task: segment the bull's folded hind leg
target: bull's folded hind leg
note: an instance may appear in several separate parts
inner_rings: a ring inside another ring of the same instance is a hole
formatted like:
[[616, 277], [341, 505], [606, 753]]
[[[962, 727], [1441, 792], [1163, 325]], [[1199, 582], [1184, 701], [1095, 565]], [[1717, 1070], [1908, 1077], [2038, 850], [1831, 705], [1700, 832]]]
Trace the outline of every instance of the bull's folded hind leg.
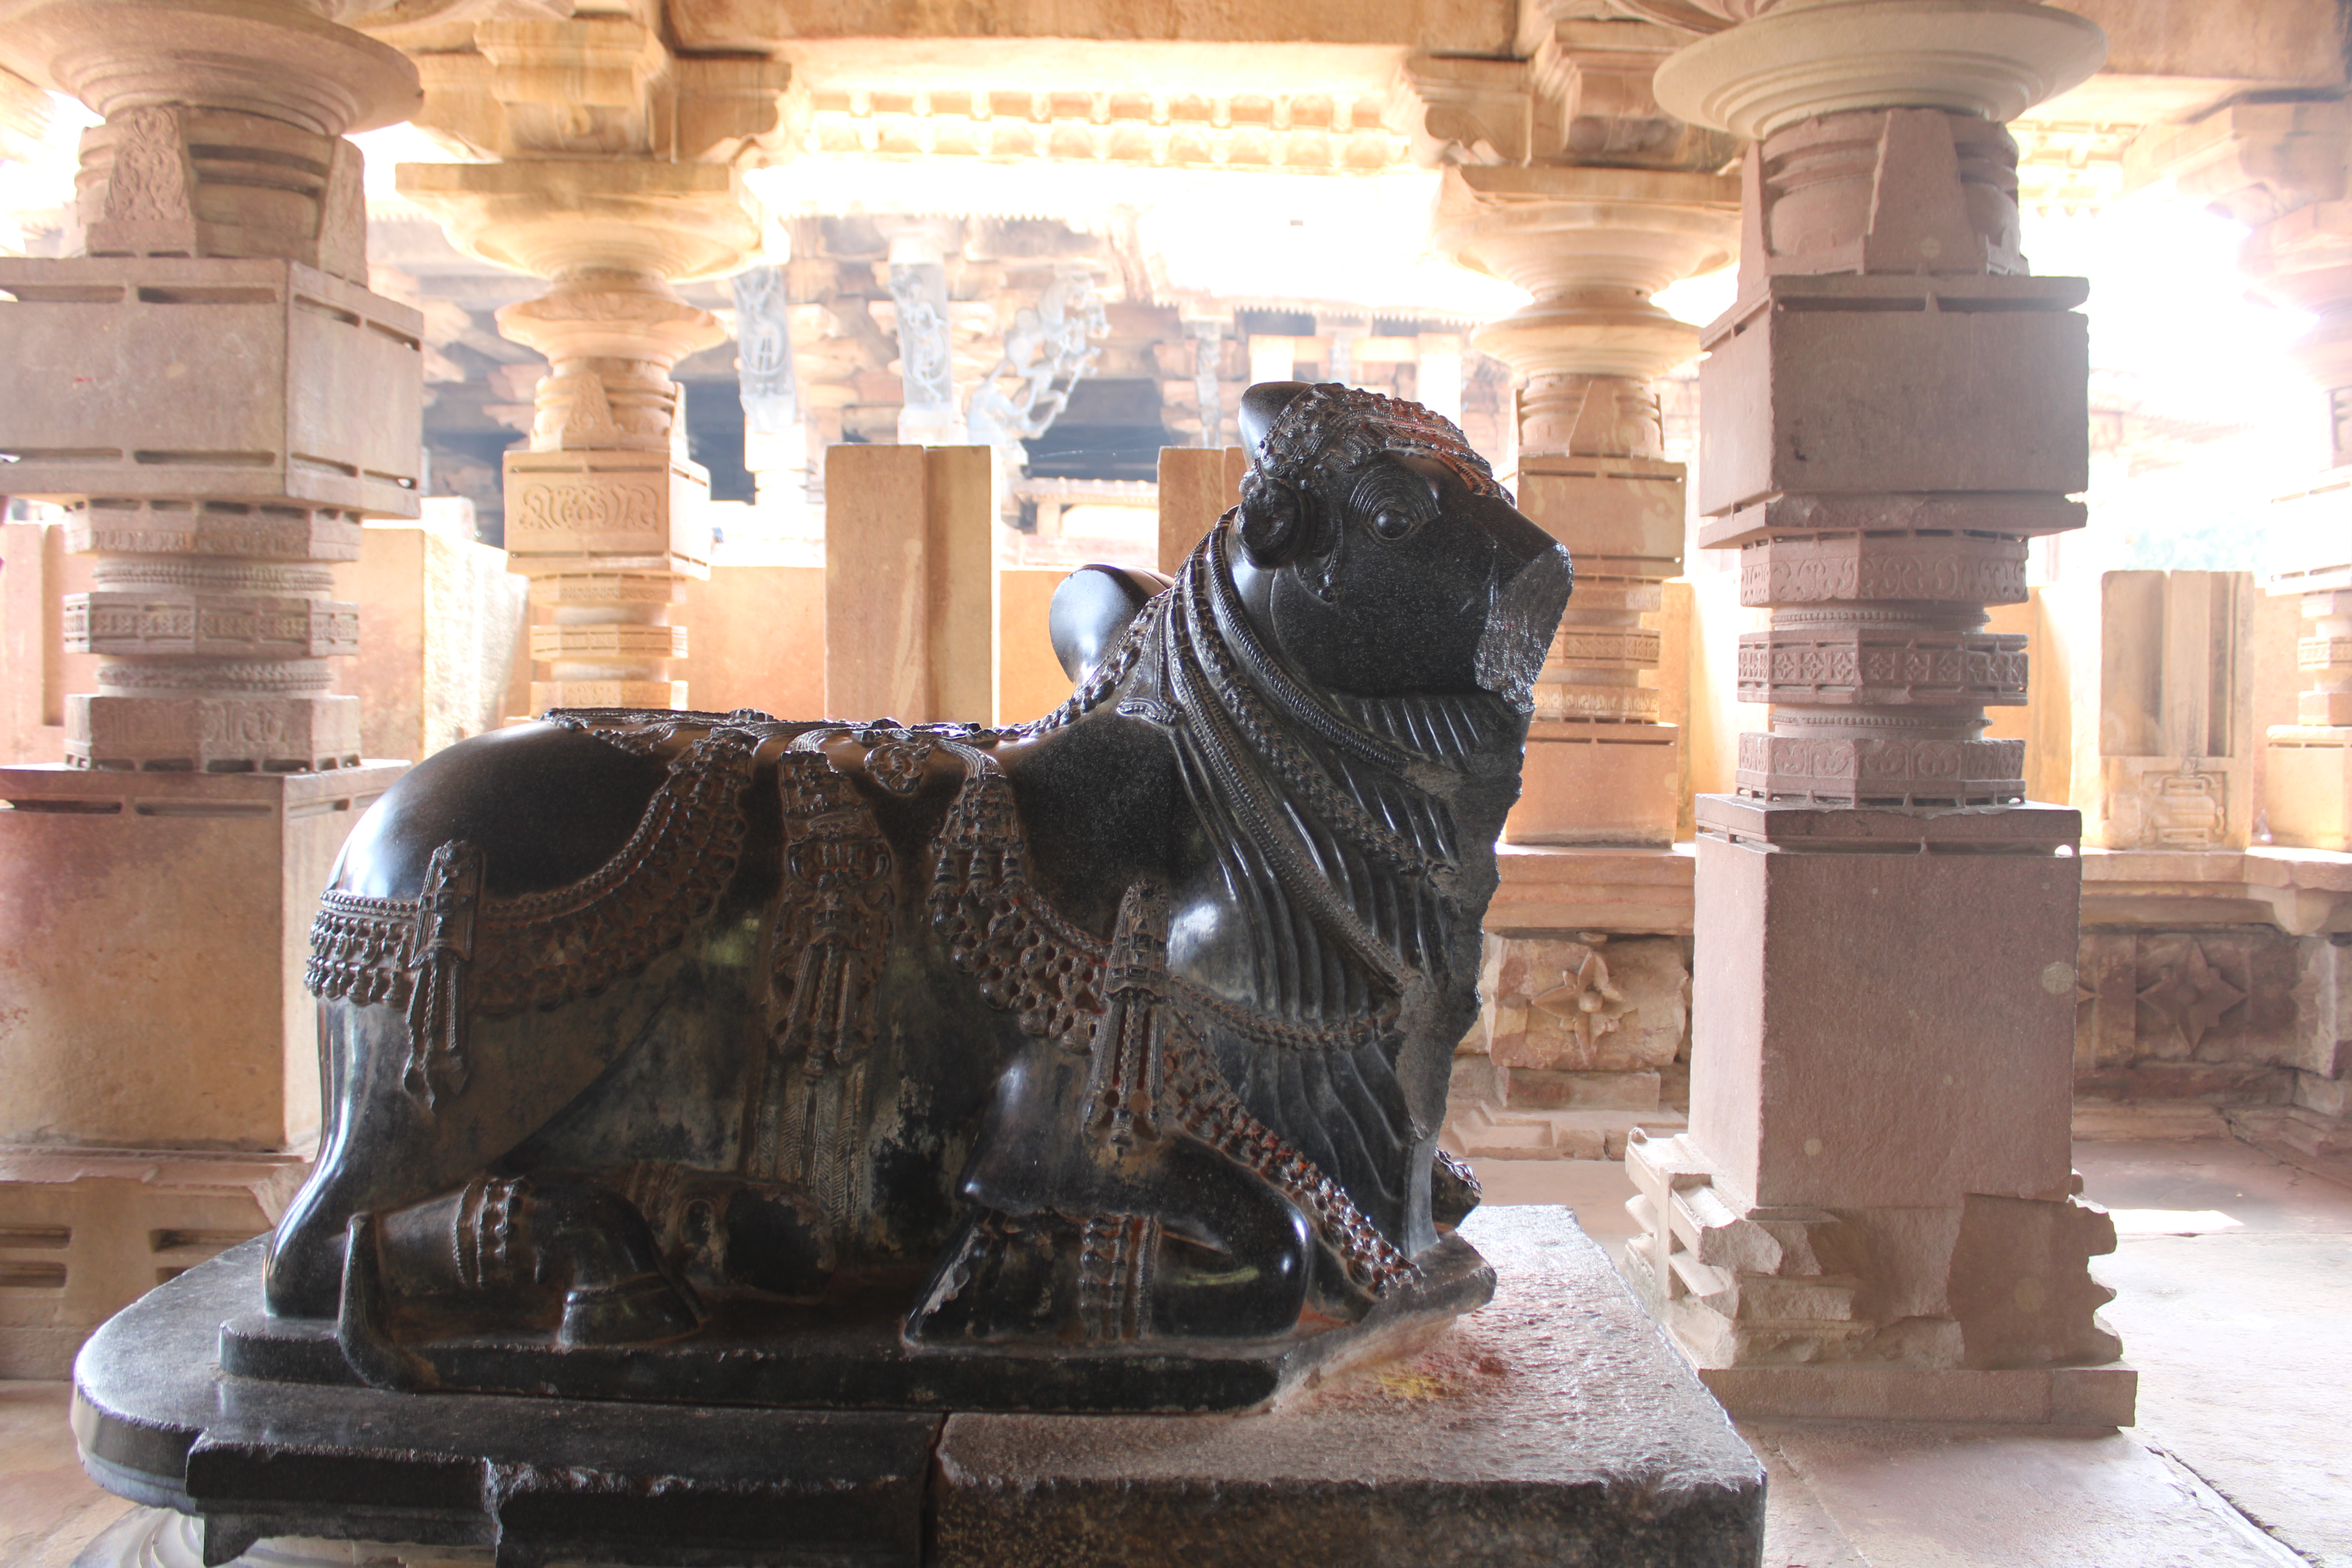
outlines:
[[[1283, 1337], [1297, 1328], [1318, 1269], [1318, 1245], [1307, 1218], [1281, 1195], [1206, 1149], [1185, 1140], [1148, 1163], [1149, 1179], [1128, 1184], [1110, 1206], [1076, 1215], [1047, 1211], [1015, 1215], [984, 1208], [969, 1220], [937, 1267], [906, 1327], [907, 1338], [919, 1344], [1036, 1341], [1260, 1341]], [[1109, 1196], [1108, 1181], [1097, 1191], [1097, 1201]]]
[[352, 1230], [353, 1252], [347, 1255], [341, 1315], [359, 1341], [417, 1342], [471, 1333], [513, 1331], [547, 1333], [566, 1346], [646, 1343], [676, 1338], [696, 1330], [699, 1316], [692, 1290], [673, 1276], [644, 1216], [625, 1197], [591, 1182], [482, 1176], [456, 1191], [370, 1218]]

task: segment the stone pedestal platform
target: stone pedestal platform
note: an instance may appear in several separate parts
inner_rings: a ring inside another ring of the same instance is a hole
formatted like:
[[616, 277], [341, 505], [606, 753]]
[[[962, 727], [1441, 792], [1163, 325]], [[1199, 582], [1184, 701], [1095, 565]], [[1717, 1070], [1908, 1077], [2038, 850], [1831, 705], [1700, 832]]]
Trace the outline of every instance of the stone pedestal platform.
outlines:
[[[194, 1268], [116, 1318], [86, 1347], [78, 1367], [75, 1427], [92, 1476], [136, 1501], [200, 1516], [204, 1557], [218, 1564], [277, 1536], [493, 1549], [499, 1563], [960, 1564], [1132, 1563], [1523, 1564], [1582, 1562], [1666, 1568], [1757, 1564], [1762, 1549], [1763, 1472], [1716, 1405], [1563, 1208], [1484, 1210], [1463, 1227], [1499, 1276], [1495, 1302], [1443, 1331], [1415, 1356], [1327, 1378], [1269, 1412], [1213, 1416], [984, 1415], [660, 1405], [258, 1384], [219, 1372], [218, 1327], [257, 1299], [257, 1243]], [[108, 1536], [128, 1563], [167, 1530], [131, 1524]], [[368, 1560], [432, 1561], [438, 1552], [375, 1546]]]

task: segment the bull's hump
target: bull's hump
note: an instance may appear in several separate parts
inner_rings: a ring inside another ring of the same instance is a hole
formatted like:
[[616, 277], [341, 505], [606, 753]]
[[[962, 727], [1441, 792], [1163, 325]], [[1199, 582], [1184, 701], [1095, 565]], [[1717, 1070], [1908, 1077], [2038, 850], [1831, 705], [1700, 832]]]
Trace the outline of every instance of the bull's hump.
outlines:
[[336, 886], [353, 894], [404, 899], [416, 895], [434, 849], [452, 840], [467, 841], [485, 850], [485, 893], [508, 898], [565, 886], [596, 870], [625, 846], [667, 771], [661, 760], [628, 753], [585, 732], [533, 723], [461, 742], [418, 763], [362, 819], [346, 846]]

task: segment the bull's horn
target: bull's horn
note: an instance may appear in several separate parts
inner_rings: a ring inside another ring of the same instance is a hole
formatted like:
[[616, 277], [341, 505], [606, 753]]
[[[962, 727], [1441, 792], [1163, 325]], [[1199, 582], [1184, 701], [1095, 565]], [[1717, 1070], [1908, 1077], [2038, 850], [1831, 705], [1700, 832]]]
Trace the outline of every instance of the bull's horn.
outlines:
[[1311, 391], [1310, 384], [1297, 380], [1255, 384], [1243, 395], [1237, 419], [1244, 445], [1254, 468], [1258, 463], [1264, 441], [1285, 409], [1298, 396]]

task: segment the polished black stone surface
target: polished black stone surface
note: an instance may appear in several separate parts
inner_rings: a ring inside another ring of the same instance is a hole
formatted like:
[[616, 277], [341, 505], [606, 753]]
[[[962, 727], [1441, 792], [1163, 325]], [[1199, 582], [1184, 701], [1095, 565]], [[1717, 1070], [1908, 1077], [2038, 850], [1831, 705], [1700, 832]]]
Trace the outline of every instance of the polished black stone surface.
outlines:
[[1436, 1152], [1454, 1046], [1472, 1022], [1496, 835], [1517, 794], [1532, 689], [1572, 584], [1566, 552], [1521, 513], [1454, 426], [1415, 405], [1331, 384], [1254, 387], [1239, 411], [1254, 459], [1240, 498], [1173, 578], [1088, 566], [1056, 595], [1053, 635], [1077, 687], [1056, 712], [1021, 727], [790, 720], [758, 712], [575, 710], [448, 747], [414, 770], [357, 825], [312, 929], [327, 1114], [314, 1171], [277, 1226], [257, 1300], [234, 1315], [226, 1354], [239, 1375], [302, 1383], [662, 1402], [1108, 1411], [1243, 1409], [1414, 1322], [1482, 1301], [1486, 1271], [1453, 1232], [1475, 1192]]

